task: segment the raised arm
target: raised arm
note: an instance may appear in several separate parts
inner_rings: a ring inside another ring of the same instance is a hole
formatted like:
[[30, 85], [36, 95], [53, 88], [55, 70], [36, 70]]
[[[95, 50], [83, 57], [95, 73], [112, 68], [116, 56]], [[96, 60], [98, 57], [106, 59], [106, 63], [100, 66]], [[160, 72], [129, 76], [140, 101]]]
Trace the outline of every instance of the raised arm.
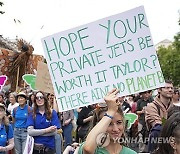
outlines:
[[119, 91], [116, 89], [114, 89], [108, 93], [105, 97], [104, 99], [107, 104], [108, 108], [107, 112], [106, 112], [108, 116], [103, 116], [103, 117], [89, 133], [86, 139], [85, 143], [83, 147], [83, 154], [94, 154], [95, 151], [97, 147], [96, 139], [97, 137], [100, 133], [104, 133], [106, 132], [108, 127], [112, 120], [110, 117], [113, 117], [117, 111], [118, 109], [118, 97], [116, 95]]

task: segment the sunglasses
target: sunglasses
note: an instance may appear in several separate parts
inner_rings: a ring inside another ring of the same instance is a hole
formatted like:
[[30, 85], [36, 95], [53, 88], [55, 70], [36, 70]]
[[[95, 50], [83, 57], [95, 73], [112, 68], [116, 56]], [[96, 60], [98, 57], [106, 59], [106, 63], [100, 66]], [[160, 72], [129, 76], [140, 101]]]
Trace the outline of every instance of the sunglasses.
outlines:
[[44, 99], [44, 96], [36, 96], [36, 99], [41, 100], [39, 99]]

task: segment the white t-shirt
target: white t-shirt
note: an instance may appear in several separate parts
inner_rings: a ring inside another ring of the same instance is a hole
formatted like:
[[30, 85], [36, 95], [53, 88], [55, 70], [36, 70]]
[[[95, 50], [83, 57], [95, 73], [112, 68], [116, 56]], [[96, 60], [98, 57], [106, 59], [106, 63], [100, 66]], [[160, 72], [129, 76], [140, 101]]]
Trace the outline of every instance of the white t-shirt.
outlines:
[[8, 106], [8, 110], [11, 114], [12, 116], [13, 109], [18, 106], [19, 106], [19, 103], [16, 102], [16, 103], [12, 105], [11, 102]]

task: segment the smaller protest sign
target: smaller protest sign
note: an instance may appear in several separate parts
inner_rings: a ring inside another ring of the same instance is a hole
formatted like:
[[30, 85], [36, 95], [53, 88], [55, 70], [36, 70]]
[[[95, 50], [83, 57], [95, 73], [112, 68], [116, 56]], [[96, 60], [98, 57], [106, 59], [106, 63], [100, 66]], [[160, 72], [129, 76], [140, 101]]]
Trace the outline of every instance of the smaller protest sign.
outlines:
[[7, 79], [7, 76], [5, 75], [1, 75], [0, 78], [0, 92], [2, 90], [3, 86], [4, 86]]
[[37, 71], [36, 82], [35, 84], [37, 89], [42, 91], [45, 92], [50, 93], [54, 93], [54, 91], [52, 83], [48, 69], [48, 68], [47, 64], [43, 63], [44, 62], [39, 62], [38, 64]]
[[26, 74], [22, 76], [22, 78], [25, 82], [28, 86], [29, 85], [32, 90], [36, 90], [35, 84], [36, 76], [37, 75], [30, 74]]

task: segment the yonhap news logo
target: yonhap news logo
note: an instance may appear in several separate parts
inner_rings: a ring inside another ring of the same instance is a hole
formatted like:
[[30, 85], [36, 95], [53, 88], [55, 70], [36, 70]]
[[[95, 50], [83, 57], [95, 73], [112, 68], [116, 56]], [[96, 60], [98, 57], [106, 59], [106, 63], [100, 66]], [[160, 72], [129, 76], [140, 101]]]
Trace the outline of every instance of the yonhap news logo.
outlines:
[[109, 145], [111, 141], [112, 142], [122, 144], [130, 144], [134, 143], [138, 144], [143, 143], [145, 144], [149, 142], [151, 143], [158, 144], [170, 143], [170, 137], [159, 137], [151, 138], [151, 141], [149, 137], [125, 137], [117, 138], [119, 137], [115, 138], [110, 138], [110, 135], [107, 133], [101, 133], [97, 136], [96, 141], [97, 145], [100, 147], [105, 147]]

